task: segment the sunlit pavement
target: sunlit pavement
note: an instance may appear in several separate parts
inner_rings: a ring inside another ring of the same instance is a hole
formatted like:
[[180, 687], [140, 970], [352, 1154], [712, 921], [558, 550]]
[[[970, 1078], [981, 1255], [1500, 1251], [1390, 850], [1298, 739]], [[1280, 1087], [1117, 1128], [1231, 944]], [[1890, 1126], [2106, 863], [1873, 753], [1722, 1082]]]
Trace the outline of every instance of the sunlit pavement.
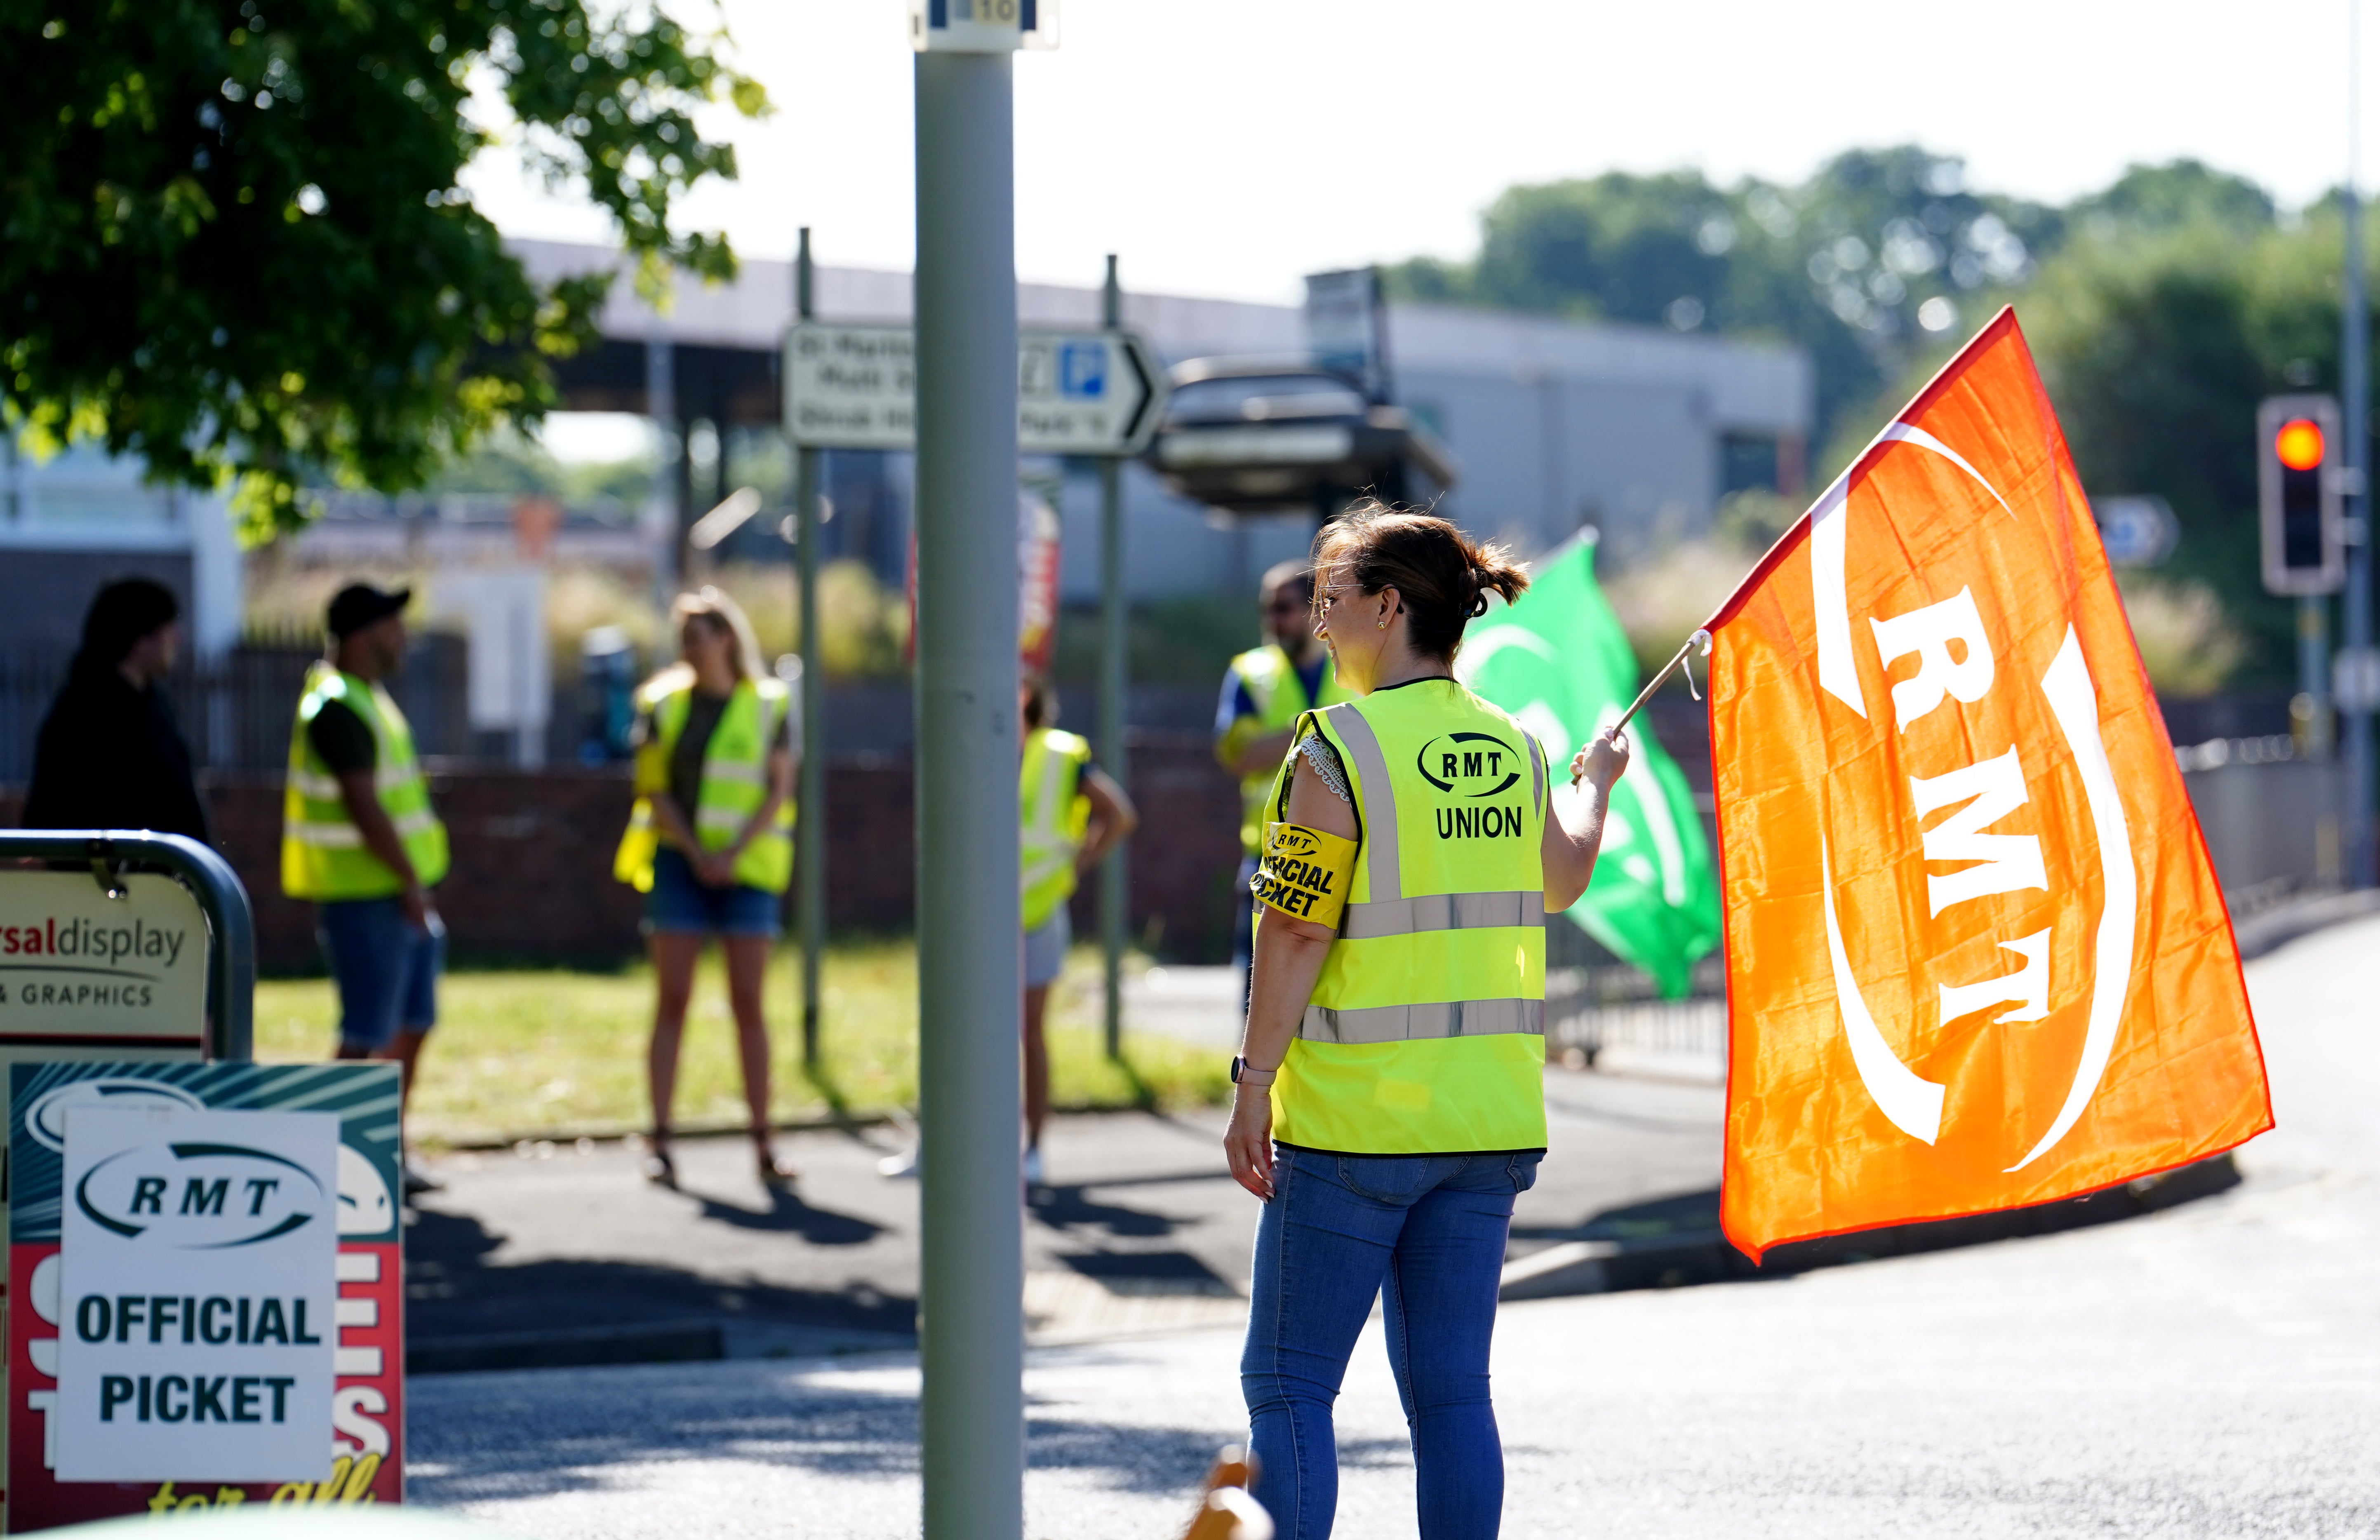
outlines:
[[[425, 1199], [408, 1233], [408, 1339], [446, 1364], [486, 1361], [487, 1343], [516, 1353], [608, 1338], [719, 1330], [731, 1355], [779, 1352], [805, 1355], [910, 1342], [918, 1270], [918, 1183], [881, 1178], [876, 1163], [905, 1142], [894, 1129], [784, 1135], [779, 1146], [803, 1173], [792, 1193], [765, 1194], [755, 1178], [749, 1145], [738, 1137], [679, 1142], [680, 1192], [662, 1191], [641, 1180], [638, 1153], [615, 1142], [448, 1157], [434, 1163], [448, 1188]], [[1059, 1117], [1048, 1135], [1048, 1186], [1033, 1194], [1026, 1224], [1027, 1305], [1039, 1341], [1230, 1322], [1245, 1284], [1257, 1206], [1229, 1179], [1221, 1155], [1220, 1110], [1170, 1117], [1134, 1113]], [[1552, 1158], [1519, 1208], [1515, 1253], [1540, 1247], [1602, 1210], [1716, 1186], [1722, 1098], [1715, 1087], [1555, 1071], [1548, 1075]]]
[[[1497, 1395], [1510, 1460], [1506, 1534], [1782, 1535], [2360, 1535], [2380, 1532], [2380, 919], [2308, 937], [2250, 968], [2282, 1127], [2242, 1154], [2246, 1184], [2227, 1194], [2119, 1225], [1752, 1284], [1512, 1304], [1500, 1322]], [[914, 1359], [894, 1355], [836, 1364], [762, 1362], [433, 1377], [415, 1381], [413, 1494], [534, 1536], [904, 1535], [917, 1526]], [[1162, 1535], [1177, 1528], [1202, 1461], [1240, 1427], [1233, 1332], [1210, 1331], [1037, 1352], [1028, 1376], [1033, 1458], [1026, 1533], [1036, 1536]], [[1410, 1464], [1376, 1334], [1362, 1346], [1340, 1410], [1346, 1466], [1339, 1534], [1365, 1537], [1412, 1534]]]

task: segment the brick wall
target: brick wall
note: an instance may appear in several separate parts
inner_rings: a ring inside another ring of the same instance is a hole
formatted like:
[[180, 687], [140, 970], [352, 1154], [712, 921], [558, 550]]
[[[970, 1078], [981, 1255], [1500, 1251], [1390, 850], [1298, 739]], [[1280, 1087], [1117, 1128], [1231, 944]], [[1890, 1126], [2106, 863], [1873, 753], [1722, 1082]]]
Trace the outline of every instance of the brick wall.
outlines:
[[[641, 899], [611, 878], [611, 859], [630, 803], [625, 769], [514, 770], [444, 768], [431, 761], [432, 794], [452, 835], [454, 867], [438, 896], [455, 950], [464, 957], [561, 963], [608, 963], [637, 953]], [[1177, 959], [1216, 960], [1228, 952], [1231, 886], [1238, 857], [1236, 792], [1199, 736], [1150, 737], [1133, 749], [1131, 790], [1145, 820], [1133, 855], [1135, 937]], [[914, 776], [906, 760], [832, 765], [828, 773], [828, 877], [830, 925], [838, 931], [899, 932], [914, 924]], [[256, 914], [260, 966], [276, 971], [313, 968], [319, 962], [310, 906], [282, 897], [277, 876], [282, 789], [278, 775], [210, 775], [204, 783], [221, 847], [248, 888]], [[1094, 881], [1077, 898], [1073, 915], [1079, 935], [1095, 934]], [[22, 794], [0, 791], [0, 826], [14, 825]]]

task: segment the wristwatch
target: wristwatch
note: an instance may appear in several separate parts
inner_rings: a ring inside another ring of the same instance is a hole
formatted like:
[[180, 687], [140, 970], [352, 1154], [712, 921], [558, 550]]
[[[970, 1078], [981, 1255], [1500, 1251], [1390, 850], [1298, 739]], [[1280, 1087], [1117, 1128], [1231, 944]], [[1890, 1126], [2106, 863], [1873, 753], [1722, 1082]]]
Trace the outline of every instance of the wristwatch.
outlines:
[[1259, 1087], [1271, 1085], [1277, 1077], [1278, 1070], [1259, 1070], [1248, 1065], [1244, 1058], [1234, 1055], [1231, 1061], [1230, 1077], [1234, 1084], [1245, 1084]]

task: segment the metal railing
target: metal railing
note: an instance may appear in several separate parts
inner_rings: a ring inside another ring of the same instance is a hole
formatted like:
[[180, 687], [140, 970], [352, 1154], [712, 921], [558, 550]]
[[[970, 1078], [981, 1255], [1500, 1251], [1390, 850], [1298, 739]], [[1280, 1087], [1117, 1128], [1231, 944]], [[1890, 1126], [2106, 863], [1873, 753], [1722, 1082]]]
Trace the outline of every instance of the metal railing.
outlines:
[[1547, 923], [1547, 1030], [1548, 1057], [1578, 1056], [1590, 1064], [1615, 1049], [1658, 1060], [1693, 1061], [1715, 1067], [1725, 1062], [1727, 1030], [1724, 962], [1716, 952], [1694, 964], [1689, 995], [1678, 1000], [1661, 1000], [1654, 978], [1612, 954], [1566, 918], [1551, 916]]
[[[239, 646], [203, 664], [187, 659], [164, 685], [196, 766], [215, 770], [275, 771], [286, 764], [293, 716], [307, 669], [321, 654], [319, 643], [290, 642]], [[462, 638], [431, 632], [418, 637], [407, 668], [390, 683], [423, 755], [468, 755], [474, 746], [467, 714], [467, 654]], [[40, 726], [71, 672], [71, 649], [30, 647], [0, 653], [0, 785], [23, 786], [30, 777]]]
[[2343, 879], [2342, 819], [2345, 795], [2344, 766], [2333, 758], [2301, 758], [2287, 734], [2218, 739], [2177, 747], [2176, 754], [2227, 903], [2235, 917], [2243, 917], [2303, 893], [2316, 893], [2338, 888]]
[[634, 528], [638, 521], [640, 510], [610, 495], [567, 500], [535, 491], [382, 493], [372, 491], [331, 491], [321, 494], [322, 522], [336, 524], [419, 521], [444, 524], [511, 527], [520, 504], [526, 502], [551, 503], [558, 513], [562, 528]]
[[[2239, 918], [2302, 895], [2335, 890], [2341, 882], [2342, 767], [2334, 759], [2300, 758], [2287, 734], [2213, 739], [2175, 748], [2228, 907]], [[1695, 964], [1691, 992], [1682, 1000], [1662, 1000], [1650, 976], [1624, 963], [1566, 920], [1556, 917], [1548, 923], [1547, 1024], [1548, 1055], [1576, 1054], [1592, 1063], [1614, 1049], [1654, 1058], [1723, 1065], [1728, 1042], [1724, 961], [1716, 952]]]

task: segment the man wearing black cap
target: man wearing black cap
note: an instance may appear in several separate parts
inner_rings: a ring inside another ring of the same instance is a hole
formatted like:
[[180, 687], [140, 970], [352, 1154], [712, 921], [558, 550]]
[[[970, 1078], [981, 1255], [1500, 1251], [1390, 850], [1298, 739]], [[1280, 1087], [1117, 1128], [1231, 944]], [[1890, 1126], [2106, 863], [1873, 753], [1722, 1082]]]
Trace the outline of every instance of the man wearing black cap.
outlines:
[[[281, 868], [285, 892], [320, 904], [321, 936], [341, 999], [340, 1059], [391, 1059], [404, 1066], [403, 1094], [408, 1100], [420, 1049], [436, 1019], [435, 983], [443, 964], [444, 931], [428, 892], [448, 869], [447, 833], [432, 809], [406, 719], [382, 682], [402, 665], [407, 638], [402, 614], [411, 594], [356, 584], [340, 590], [329, 606], [330, 656], [310, 670], [292, 734]], [[408, 1194], [434, 1186], [407, 1162], [405, 1180]]]
[[55, 829], [144, 829], [209, 841], [208, 820], [193, 778], [191, 758], [161, 685], [174, 667], [179, 645], [179, 603], [171, 590], [147, 578], [126, 578], [102, 587], [86, 614], [80, 646], [67, 677], [41, 727], [23, 818], [26, 827]]

